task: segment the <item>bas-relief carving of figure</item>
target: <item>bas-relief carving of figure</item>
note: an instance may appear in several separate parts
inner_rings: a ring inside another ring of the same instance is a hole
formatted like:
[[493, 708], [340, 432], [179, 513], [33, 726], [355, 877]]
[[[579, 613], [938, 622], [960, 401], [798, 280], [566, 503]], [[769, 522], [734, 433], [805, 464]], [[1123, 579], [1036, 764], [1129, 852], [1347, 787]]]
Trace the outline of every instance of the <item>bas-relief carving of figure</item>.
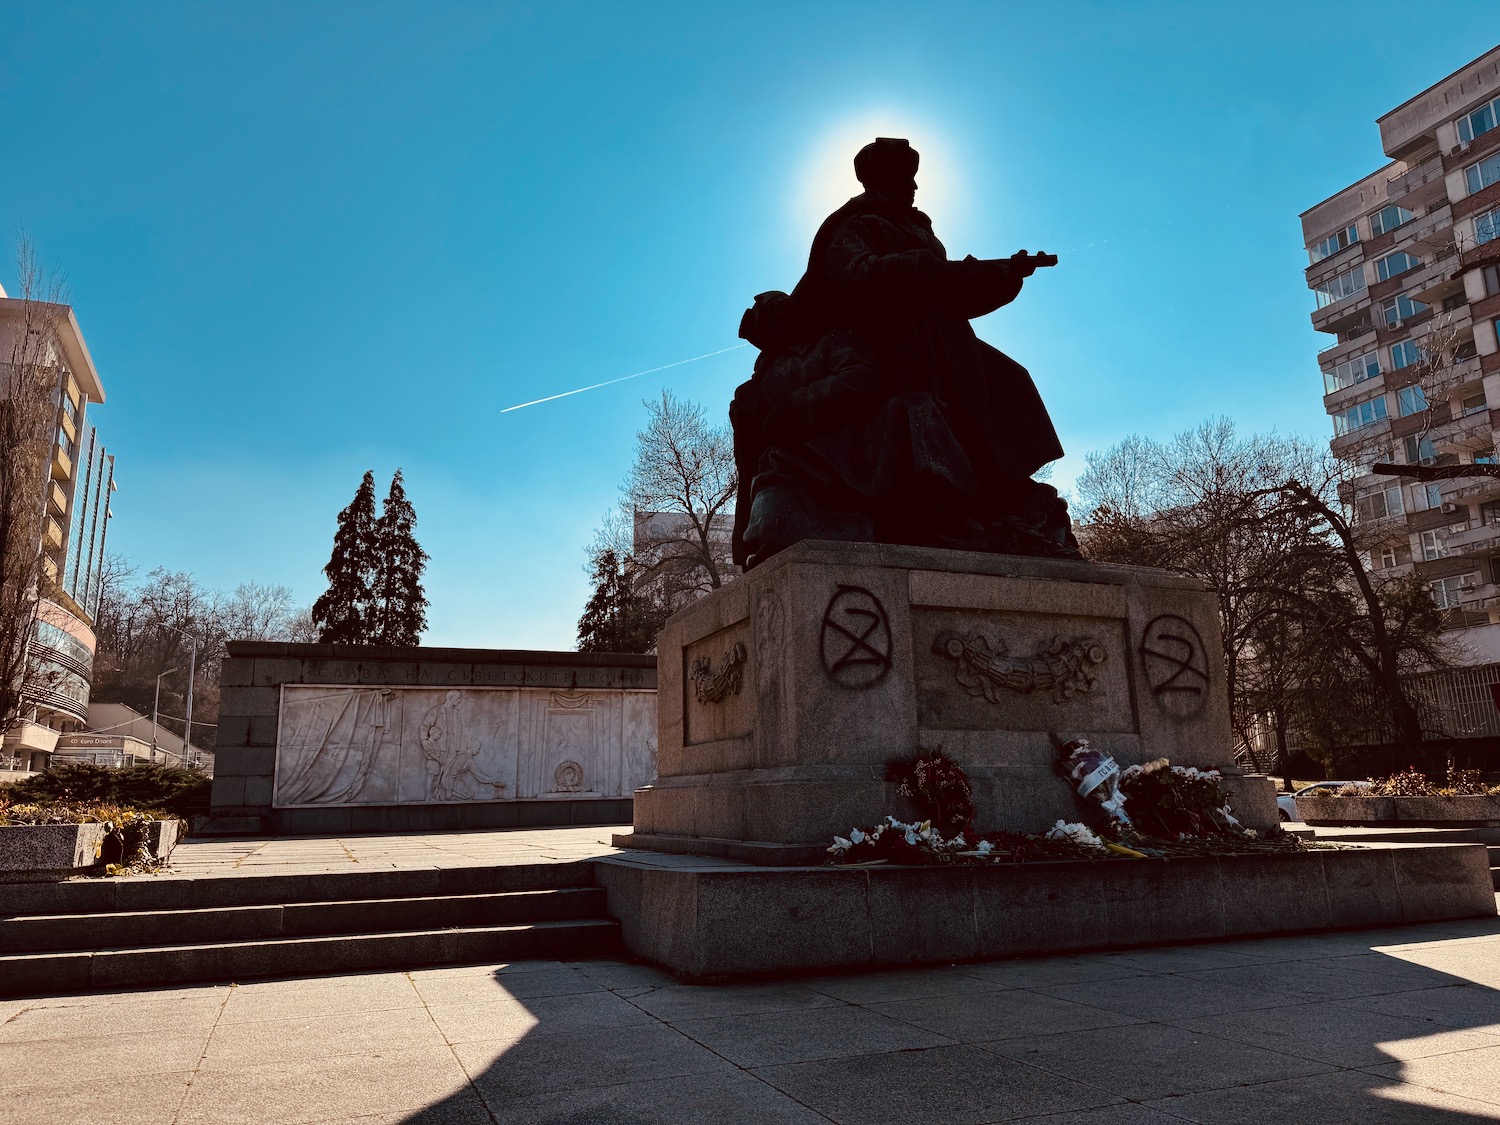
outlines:
[[394, 731], [398, 744], [400, 736], [400, 700], [390, 688], [325, 695], [305, 701], [296, 710], [297, 721], [288, 741], [305, 755], [299, 768], [279, 786], [278, 800], [287, 804], [323, 803], [330, 804], [359, 801], [381, 752], [386, 735]]
[[[484, 796], [500, 796], [507, 784], [485, 774], [476, 761], [483, 750], [483, 742], [470, 732], [463, 694], [455, 690], [448, 690], [443, 702], [429, 709], [422, 719], [419, 740], [429, 779], [429, 797], [434, 801], [469, 801]], [[489, 788], [491, 793], [480, 793], [479, 786]]]
[[1063, 502], [1052, 488], [1029, 478], [1063, 451], [1027, 370], [976, 337], [968, 321], [1011, 302], [1037, 267], [1055, 264], [1053, 256], [1020, 254], [1011, 259], [950, 261], [928, 218], [913, 206], [918, 155], [906, 141], [881, 138], [858, 153], [854, 169], [866, 189], [827, 219], [814, 237], [808, 268], [792, 294], [763, 292], [743, 318], [740, 334], [761, 350], [752, 379], [738, 389], [731, 410], [740, 483], [734, 538], [735, 561], [748, 569], [802, 538], [883, 542], [1071, 558], [1080, 558]]

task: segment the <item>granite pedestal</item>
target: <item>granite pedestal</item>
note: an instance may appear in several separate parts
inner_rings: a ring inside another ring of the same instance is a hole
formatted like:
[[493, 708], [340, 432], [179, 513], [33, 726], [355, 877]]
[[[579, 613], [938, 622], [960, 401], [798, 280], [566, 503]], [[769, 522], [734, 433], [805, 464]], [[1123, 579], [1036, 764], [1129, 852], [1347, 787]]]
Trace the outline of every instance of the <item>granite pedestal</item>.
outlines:
[[1036, 832], [1085, 814], [1053, 767], [1061, 744], [1083, 737], [1125, 766], [1158, 758], [1224, 772], [1238, 818], [1250, 828], [1277, 823], [1273, 786], [1264, 778], [1241, 777], [1233, 762], [1215, 599], [1193, 580], [1152, 569], [865, 544], [802, 542], [672, 617], [659, 639], [659, 777], [635, 796], [634, 833], [617, 841], [632, 846], [771, 864], [821, 862], [834, 835], [914, 811], [883, 778], [889, 759], [941, 749], [971, 777], [980, 828]]
[[839, 868], [823, 866], [833, 835], [917, 811], [884, 778], [889, 759], [940, 749], [963, 767], [971, 780], [979, 828], [1035, 832], [1092, 815], [1053, 769], [1060, 745], [1084, 737], [1125, 766], [1157, 758], [1223, 772], [1235, 814], [1246, 827], [1266, 830], [1279, 822], [1272, 783], [1234, 768], [1215, 600], [1194, 580], [1148, 569], [873, 545], [803, 542], [674, 616], [659, 638], [658, 779], [636, 793], [634, 831], [614, 842], [643, 851], [599, 863], [597, 874], [632, 951], [690, 980], [963, 959], [1488, 915], [1495, 910], [1486, 855], [1479, 846], [1420, 846], [1186, 860], [1128, 860], [985, 866]]

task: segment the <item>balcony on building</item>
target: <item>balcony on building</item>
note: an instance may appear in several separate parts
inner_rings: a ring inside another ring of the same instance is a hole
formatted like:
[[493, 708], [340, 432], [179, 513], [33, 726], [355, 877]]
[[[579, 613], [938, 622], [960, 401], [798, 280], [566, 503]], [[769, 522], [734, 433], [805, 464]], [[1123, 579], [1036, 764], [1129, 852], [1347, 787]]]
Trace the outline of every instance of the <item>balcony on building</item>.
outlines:
[[1486, 451], [1494, 448], [1494, 432], [1490, 422], [1488, 410], [1456, 417], [1432, 427], [1428, 436], [1434, 448], [1449, 453]]
[[1406, 236], [1406, 242], [1434, 250], [1450, 247], [1454, 244], [1453, 221], [1451, 206], [1445, 198], [1441, 204], [1407, 224], [1410, 234]]
[[1496, 73], [1495, 64], [1500, 58], [1500, 47], [1495, 47], [1459, 70], [1447, 76], [1377, 119], [1383, 151], [1392, 159], [1408, 160], [1438, 145], [1438, 129], [1468, 106], [1479, 104], [1500, 94], [1500, 79]]
[[1316, 310], [1311, 315], [1314, 329], [1321, 332], [1336, 333], [1342, 336], [1352, 333], [1364, 326], [1373, 324], [1369, 289], [1365, 288], [1355, 294]]
[[1387, 199], [1419, 214], [1424, 213], [1446, 199], [1446, 175], [1441, 158], [1435, 154], [1415, 166], [1389, 176], [1387, 183]]
[[1496, 543], [1497, 529], [1494, 524], [1471, 518], [1461, 518], [1466, 508], [1455, 505], [1457, 521], [1438, 529], [1436, 535], [1437, 540], [1445, 546], [1447, 556], [1464, 556], [1490, 553], [1500, 549], [1500, 544]]
[[51, 476], [54, 481], [65, 481], [71, 479], [73, 471], [72, 461], [67, 452], [60, 447], [54, 447], [51, 468]]
[[1444, 503], [1461, 504], [1481, 504], [1500, 499], [1500, 476], [1490, 476], [1486, 475], [1472, 478], [1452, 478], [1439, 482], [1439, 490]]
[[1423, 265], [1402, 276], [1402, 290], [1414, 300], [1439, 308], [1446, 297], [1463, 292], [1460, 256], [1456, 248], [1451, 244], [1446, 247], [1428, 251], [1423, 256]]

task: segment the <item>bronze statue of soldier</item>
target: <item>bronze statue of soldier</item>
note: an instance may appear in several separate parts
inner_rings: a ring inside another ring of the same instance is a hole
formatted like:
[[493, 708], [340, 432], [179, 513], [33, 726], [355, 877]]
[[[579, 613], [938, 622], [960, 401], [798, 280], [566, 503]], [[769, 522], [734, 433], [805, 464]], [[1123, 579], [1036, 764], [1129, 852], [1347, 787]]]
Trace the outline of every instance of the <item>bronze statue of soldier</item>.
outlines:
[[747, 570], [802, 538], [875, 542], [1079, 559], [1065, 504], [1051, 487], [1030, 478], [1064, 451], [1026, 369], [976, 337], [968, 321], [1011, 302], [1036, 268], [1057, 264], [1053, 255], [1020, 253], [1008, 259], [950, 261], [927, 216], [913, 206], [919, 156], [906, 140], [880, 138], [860, 151], [853, 164], [864, 190], [825, 220], [813, 240], [807, 271], [792, 293], [761, 293], [743, 317], [739, 334], [760, 349], [751, 380], [737, 389], [731, 409], [740, 487], [734, 534], [735, 561]]

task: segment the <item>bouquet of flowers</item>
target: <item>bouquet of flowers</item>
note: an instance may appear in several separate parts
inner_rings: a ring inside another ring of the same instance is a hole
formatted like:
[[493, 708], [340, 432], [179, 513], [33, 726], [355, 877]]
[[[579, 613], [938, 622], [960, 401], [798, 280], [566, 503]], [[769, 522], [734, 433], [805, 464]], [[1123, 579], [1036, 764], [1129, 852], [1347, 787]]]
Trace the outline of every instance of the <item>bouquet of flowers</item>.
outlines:
[[1112, 756], [1091, 747], [1086, 738], [1068, 742], [1062, 749], [1059, 769], [1075, 784], [1078, 795], [1086, 799], [1092, 796], [1100, 805], [1116, 828], [1122, 831], [1129, 831], [1133, 828], [1130, 816], [1125, 811], [1125, 797], [1120, 788], [1121, 770]]

